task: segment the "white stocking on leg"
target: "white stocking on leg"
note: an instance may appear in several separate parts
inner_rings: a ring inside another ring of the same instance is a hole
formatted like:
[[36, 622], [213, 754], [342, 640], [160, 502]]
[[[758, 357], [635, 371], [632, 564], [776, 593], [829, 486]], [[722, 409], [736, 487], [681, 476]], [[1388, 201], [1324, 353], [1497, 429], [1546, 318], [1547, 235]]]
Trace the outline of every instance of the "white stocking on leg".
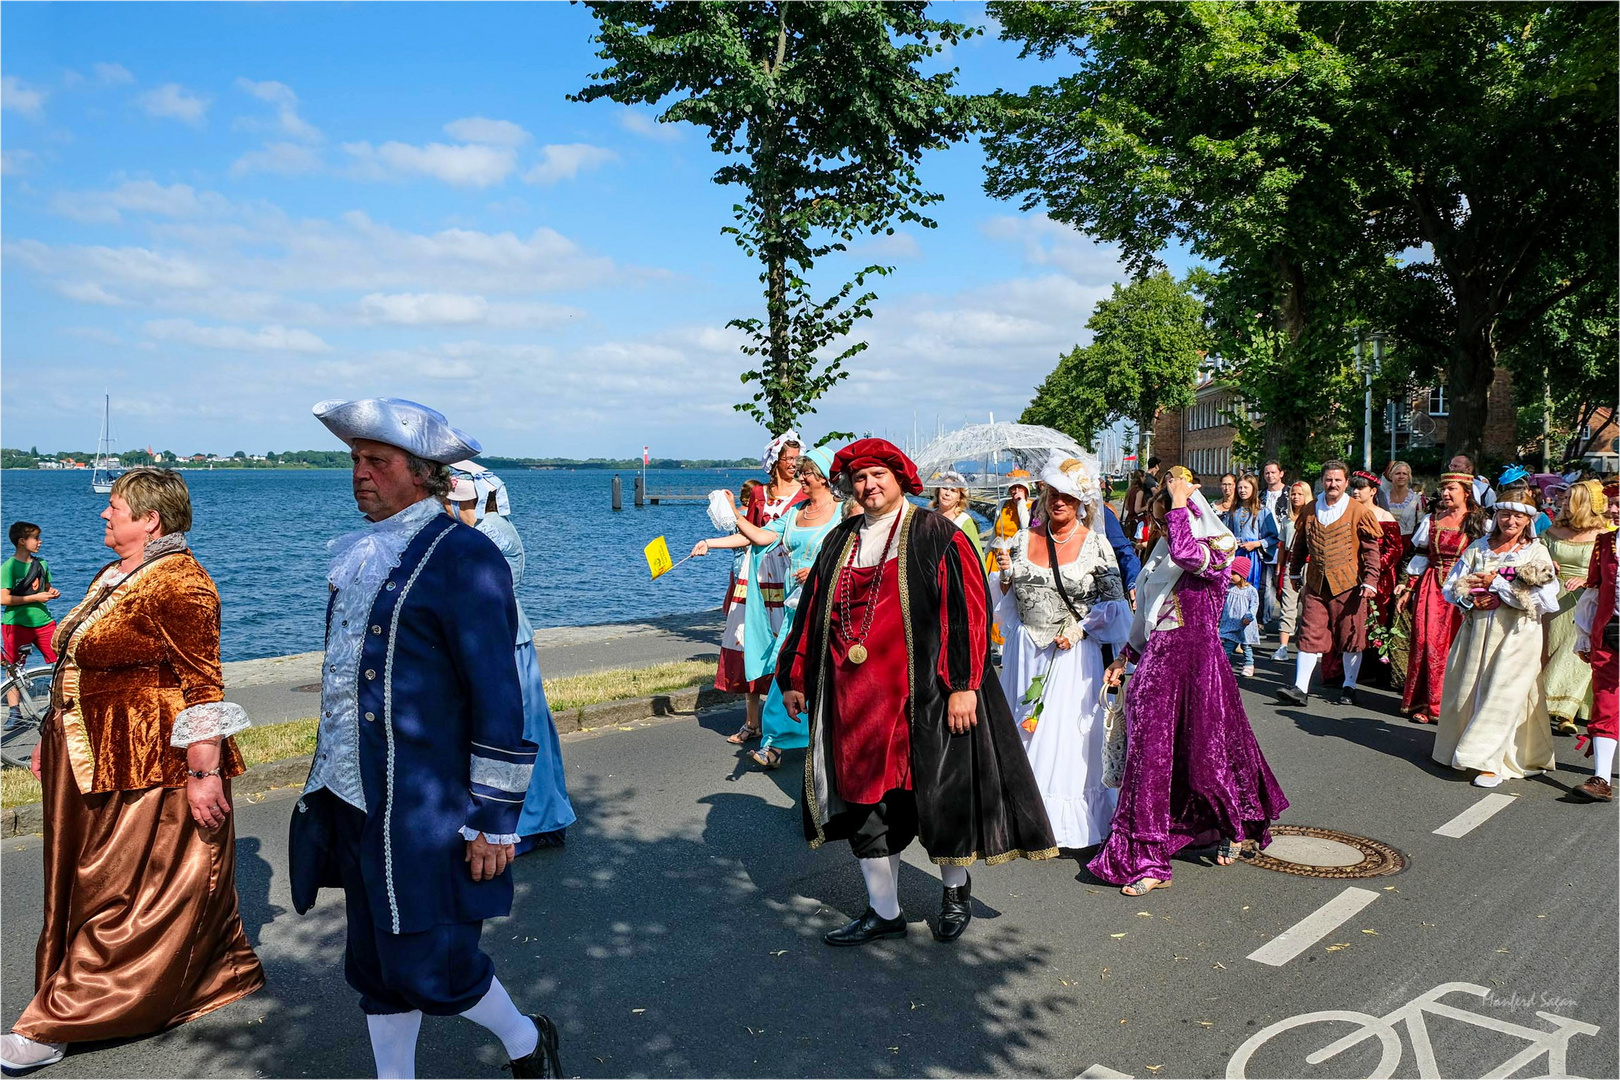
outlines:
[[964, 866], [948, 866], [941, 866], [942, 883], [945, 888], [957, 888], [968, 884], [968, 868]]
[[1599, 736], [1592, 739], [1594, 763], [1594, 776], [1608, 782], [1611, 775], [1616, 754], [1617, 740]]
[[863, 858], [858, 860], [867, 888], [870, 906], [880, 918], [892, 920], [899, 916], [900, 910], [897, 893], [897, 876], [889, 856], [873, 858]]
[[1356, 687], [1364, 655], [1364, 652], [1346, 652], [1343, 656], [1343, 666], [1344, 670], [1343, 687], [1347, 689], [1352, 689]]
[[1295, 686], [1301, 693], [1308, 693], [1311, 676], [1322, 654], [1309, 653], [1302, 650], [1297, 653], [1296, 664]]
[[500, 1039], [510, 1059], [517, 1060], [532, 1054], [538, 1044], [538, 1031], [534, 1022], [519, 1011], [498, 979], [494, 978], [486, 995], [470, 1009], [460, 1015], [488, 1029]]
[[404, 1013], [380, 1014], [367, 1014], [366, 1018], [379, 1080], [414, 1080], [416, 1044], [423, 1014], [418, 1010]]

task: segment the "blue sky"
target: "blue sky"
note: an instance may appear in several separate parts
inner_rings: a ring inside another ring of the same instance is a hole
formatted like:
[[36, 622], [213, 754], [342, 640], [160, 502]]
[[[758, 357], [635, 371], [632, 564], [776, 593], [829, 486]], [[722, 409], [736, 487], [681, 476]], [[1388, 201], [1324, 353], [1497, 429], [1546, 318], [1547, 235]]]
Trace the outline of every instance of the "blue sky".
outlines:
[[[435, 405], [497, 455], [633, 456], [644, 443], [666, 456], [723, 457], [757, 454], [765, 433], [734, 409], [745, 364], [727, 320], [762, 313], [756, 266], [721, 233], [736, 197], [709, 179], [720, 162], [696, 129], [655, 124], [652, 111], [566, 101], [598, 68], [587, 10], [564, 4], [5, 4], [0, 9], [3, 287], [1, 437], [7, 447], [86, 448], [95, 440], [102, 388], [112, 392], [121, 445], [228, 453], [329, 445], [308, 407], [324, 397], [400, 395]], [[893, 263], [855, 368], [804, 428], [909, 433], [915, 414], [922, 429], [1016, 416], [1122, 271], [1114, 252], [1044, 218], [985, 197], [976, 143], [930, 156], [922, 176], [943, 195], [937, 230], [911, 229], [820, 266], [814, 281], [830, 291], [855, 264]], [[965, 90], [1024, 87], [1044, 75], [990, 35], [951, 50]], [[979, 5], [946, 5], [945, 16], [982, 25]]]

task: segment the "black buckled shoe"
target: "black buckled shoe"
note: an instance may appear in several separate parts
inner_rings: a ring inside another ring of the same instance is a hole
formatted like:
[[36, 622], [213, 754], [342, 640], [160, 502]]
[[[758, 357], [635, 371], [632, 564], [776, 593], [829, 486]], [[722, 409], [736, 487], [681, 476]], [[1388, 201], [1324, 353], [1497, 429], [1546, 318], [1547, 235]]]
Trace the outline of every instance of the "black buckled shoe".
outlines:
[[881, 939], [905, 937], [907, 926], [903, 912], [894, 919], [883, 919], [869, 906], [862, 915], [841, 927], [824, 935], [824, 942], [831, 946], [857, 946]]
[[1359, 705], [1359, 701], [1356, 687], [1340, 688], [1334, 699], [1334, 704], [1342, 706], [1350, 706], [1354, 707]]
[[943, 889], [940, 915], [938, 925], [932, 932], [936, 941], [945, 942], [952, 942], [961, 936], [971, 919], [970, 902], [971, 876], [964, 885], [957, 887], [947, 887]]
[[524, 1080], [528, 1078], [559, 1078], [564, 1076], [560, 1062], [559, 1037], [555, 1025], [543, 1014], [531, 1014], [530, 1019], [535, 1023], [539, 1037], [535, 1050], [525, 1057], [510, 1061], [508, 1065], [515, 1080]]
[[1277, 690], [1276, 697], [1280, 702], [1297, 706], [1305, 706], [1308, 701], [1308, 694], [1291, 685], [1285, 685]]

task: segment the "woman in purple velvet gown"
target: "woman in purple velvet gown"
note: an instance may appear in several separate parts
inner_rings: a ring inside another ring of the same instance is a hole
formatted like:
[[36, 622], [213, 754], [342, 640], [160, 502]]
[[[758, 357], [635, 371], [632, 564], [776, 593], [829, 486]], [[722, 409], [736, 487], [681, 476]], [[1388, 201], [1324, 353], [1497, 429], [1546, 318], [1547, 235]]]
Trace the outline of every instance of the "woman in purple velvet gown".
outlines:
[[1262, 755], [1247, 718], [1217, 631], [1236, 543], [1184, 469], [1173, 468], [1151, 510], [1165, 532], [1139, 577], [1136, 613], [1129, 644], [1104, 675], [1112, 686], [1120, 682], [1127, 659], [1137, 665], [1126, 692], [1127, 759], [1110, 837], [1087, 868], [1131, 897], [1171, 885], [1171, 857], [1183, 847], [1219, 844], [1217, 864], [1235, 863], [1244, 840], [1269, 845], [1269, 824], [1289, 805]]

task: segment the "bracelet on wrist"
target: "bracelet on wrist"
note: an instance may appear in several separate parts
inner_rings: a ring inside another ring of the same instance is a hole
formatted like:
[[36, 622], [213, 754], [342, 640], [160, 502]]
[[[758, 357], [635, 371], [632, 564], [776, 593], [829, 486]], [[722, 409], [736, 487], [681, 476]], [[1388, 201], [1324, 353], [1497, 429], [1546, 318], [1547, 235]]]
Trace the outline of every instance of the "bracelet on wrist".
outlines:
[[188, 769], [188, 775], [192, 778], [201, 779], [211, 777], [219, 777], [221, 774], [221, 769], [217, 767], [210, 770], [194, 770]]

